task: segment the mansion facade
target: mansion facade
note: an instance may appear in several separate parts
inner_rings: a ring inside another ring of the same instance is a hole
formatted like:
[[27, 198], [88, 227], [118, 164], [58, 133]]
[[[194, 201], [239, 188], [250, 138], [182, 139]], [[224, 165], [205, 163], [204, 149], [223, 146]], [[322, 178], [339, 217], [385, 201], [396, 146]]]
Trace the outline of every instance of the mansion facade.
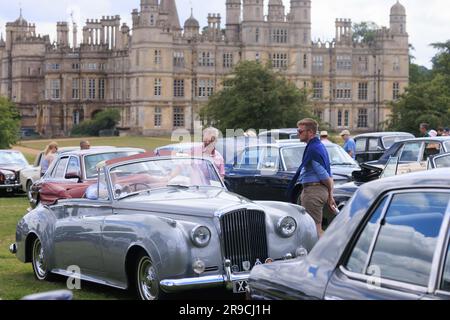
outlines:
[[207, 18], [208, 26], [200, 30], [200, 23], [191, 15], [181, 28], [175, 0], [141, 0], [140, 9], [132, 10], [132, 26], [122, 25], [120, 16], [105, 16], [100, 19], [88, 20], [81, 31], [75, 23], [57, 22], [57, 40], [51, 44], [50, 37], [37, 35], [35, 25], [26, 21], [21, 14], [17, 20], [6, 25], [6, 37], [0, 39], [0, 95], [8, 97], [16, 103], [22, 116], [22, 127], [35, 130], [45, 136], [63, 136], [69, 134], [74, 125], [91, 118], [102, 109], [114, 107], [121, 111], [120, 130], [124, 133], [146, 135], [165, 135], [179, 128], [192, 130], [202, 107], [213, 93], [220, 89], [222, 81], [239, 61], [246, 60], [269, 62], [300, 88], [309, 90], [315, 114], [337, 131], [344, 128], [362, 132], [381, 130], [390, 113], [389, 104], [403, 93], [409, 82], [409, 47], [405, 9], [398, 1], [390, 10], [390, 26], [377, 30], [374, 41], [369, 44], [353, 40], [352, 23], [349, 19], [336, 19], [336, 37], [330, 42], [311, 41], [311, 0], [291, 0], [288, 14], [281, 0], [268, 0], [268, 15], [265, 15], [264, 0], [226, 0], [226, 19], [224, 28], [220, 14], [209, 14]]

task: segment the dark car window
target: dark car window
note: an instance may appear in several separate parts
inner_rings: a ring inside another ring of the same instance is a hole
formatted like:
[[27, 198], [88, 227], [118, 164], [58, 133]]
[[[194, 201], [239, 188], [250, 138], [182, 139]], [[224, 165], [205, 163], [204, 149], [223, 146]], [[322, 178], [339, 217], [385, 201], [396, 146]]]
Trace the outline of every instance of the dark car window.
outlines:
[[[440, 285], [440, 289], [444, 291], [450, 292], [450, 242], [447, 246], [447, 250], [445, 260], [444, 269], [443, 267], [442, 281]], [[449, 234], [448, 233], [447, 237], [450, 237], [450, 231]]]
[[401, 143], [396, 143], [384, 153], [380, 160], [381, 161], [387, 162], [388, 161], [390, 157], [397, 156], [397, 157], [399, 156], [402, 149], [403, 144]]
[[388, 136], [382, 137], [382, 139], [385, 149], [389, 149], [393, 144], [399, 141], [406, 140], [413, 138], [415, 137], [412, 135], [404, 135], [402, 136]]
[[258, 164], [261, 157], [264, 150], [264, 148], [248, 148], [243, 151], [238, 162], [237, 168], [240, 169], [253, 170], [257, 170]]
[[368, 151], [380, 151], [381, 146], [380, 146], [378, 138], [372, 138], [368, 140], [370, 141], [369, 142]]
[[356, 142], [356, 152], [365, 152], [366, 150], [366, 145], [367, 139], [365, 138], [360, 138], [362, 139], [357, 139]]
[[446, 151], [446, 152], [450, 152], [450, 141], [448, 141], [444, 143]]
[[421, 150], [422, 142], [414, 142], [412, 143], [405, 143], [405, 144], [402, 151], [401, 150], [400, 162], [414, 162], [418, 161], [420, 152]]
[[377, 227], [385, 206], [387, 201], [388, 197], [385, 197], [378, 205], [373, 213], [371, 218], [368, 222], [360, 236], [353, 250], [347, 263], [346, 268], [350, 271], [356, 273], [363, 273], [366, 271], [364, 269], [367, 262], [368, 257], [371, 244], [376, 233]]
[[64, 179], [65, 177], [66, 168], [69, 160], [68, 156], [64, 158], [61, 158], [57, 164], [52, 172], [51, 177], [57, 179]]
[[381, 224], [381, 228], [374, 248], [368, 270], [378, 270], [382, 278], [423, 286], [428, 285], [432, 262], [444, 215], [447, 209], [450, 197], [450, 193], [426, 192], [408, 193], [395, 195]]
[[442, 156], [435, 158], [434, 163], [435, 161], [436, 168], [446, 168], [450, 167], [450, 154], [447, 155], [443, 156]]
[[429, 143], [425, 143], [424, 151], [422, 157], [421, 161], [427, 161], [430, 156], [436, 155], [441, 153], [441, 149], [442, 147], [440, 143], [436, 142], [431, 142]]
[[79, 176], [81, 175], [81, 170], [79, 160], [77, 157], [71, 157], [69, 161], [69, 162], [66, 174], [75, 174]]

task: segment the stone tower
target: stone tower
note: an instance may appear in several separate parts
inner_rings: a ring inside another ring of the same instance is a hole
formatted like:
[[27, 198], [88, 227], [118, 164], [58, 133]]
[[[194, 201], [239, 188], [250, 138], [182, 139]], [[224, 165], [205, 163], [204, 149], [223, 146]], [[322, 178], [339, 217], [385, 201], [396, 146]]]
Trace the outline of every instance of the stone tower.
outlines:
[[311, 42], [311, 0], [291, 0], [290, 20], [294, 27], [296, 33], [296, 37], [295, 43], [304, 46], [309, 46]]
[[264, 0], [243, 0], [243, 21], [246, 22], [263, 22], [264, 20]]
[[195, 19], [193, 14], [193, 10], [191, 10], [191, 14], [190, 18], [187, 19], [184, 24], [184, 36], [187, 38], [191, 39], [195, 38], [199, 36], [199, 33], [200, 25], [197, 19]]
[[159, 16], [159, 5], [158, 0], [141, 0], [141, 26], [148, 26], [155, 27], [157, 23]]
[[244, 44], [257, 45], [265, 42], [264, 35], [264, 0], [243, 0], [243, 20], [241, 25], [242, 27], [241, 36], [242, 34], [242, 41]]
[[68, 47], [69, 45], [69, 30], [68, 23], [66, 22], [58, 22], [57, 25], [57, 44], [62, 47]]
[[268, 9], [268, 20], [271, 21], [278, 21], [276, 22], [284, 21], [285, 15], [285, 8], [283, 4], [282, 0], [269, 0]]
[[394, 37], [401, 48], [405, 48], [409, 47], [409, 36], [407, 32], [407, 17], [405, 7], [398, 1], [391, 9], [390, 16], [390, 33]]
[[239, 40], [240, 27], [241, 19], [241, 0], [226, 0], [226, 36], [228, 40], [234, 42]]

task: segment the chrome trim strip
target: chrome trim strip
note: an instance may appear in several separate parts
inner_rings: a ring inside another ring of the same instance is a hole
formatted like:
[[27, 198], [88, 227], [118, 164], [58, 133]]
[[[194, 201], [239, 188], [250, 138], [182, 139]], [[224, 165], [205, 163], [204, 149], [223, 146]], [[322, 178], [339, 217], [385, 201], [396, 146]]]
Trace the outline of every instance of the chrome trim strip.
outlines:
[[[415, 291], [419, 293], [426, 294], [427, 292], [427, 288], [421, 286], [410, 284], [400, 282], [393, 280], [388, 279], [380, 278], [381, 287], [375, 289], [391, 289], [385, 287], [388, 286], [405, 290]], [[372, 277], [370, 276], [354, 273], [348, 270], [343, 266], [341, 265], [339, 268], [342, 273], [351, 279], [356, 280], [362, 281], [368, 283]]]
[[[125, 290], [128, 288], [125, 286], [116, 285], [110, 282], [106, 281], [99, 280], [99, 279], [88, 276], [82, 274], [78, 277], [83, 281], [85, 281], [99, 284], [120, 289]], [[74, 274], [61, 269], [53, 269], [51, 272], [55, 274], [61, 275], [67, 277], [74, 277]]]
[[0, 189], [16, 188], [21, 187], [21, 184], [12, 184], [8, 185], [0, 185]]

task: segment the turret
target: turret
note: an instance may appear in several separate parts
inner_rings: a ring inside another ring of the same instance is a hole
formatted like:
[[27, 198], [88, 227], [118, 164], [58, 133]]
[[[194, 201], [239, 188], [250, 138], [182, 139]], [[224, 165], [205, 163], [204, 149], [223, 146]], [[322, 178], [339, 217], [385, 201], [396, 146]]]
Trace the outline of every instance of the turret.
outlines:
[[391, 9], [390, 16], [390, 29], [392, 34], [397, 35], [406, 35], [407, 31], [406, 30], [406, 11], [404, 6], [398, 1], [397, 2]]
[[268, 18], [269, 21], [284, 21], [285, 15], [285, 8], [283, 4], [282, 0], [269, 0], [269, 6], [268, 4], [269, 9]]
[[66, 22], [57, 22], [57, 42], [58, 46], [64, 47], [68, 47], [69, 45], [69, 30], [68, 23]]
[[264, 0], [243, 0], [243, 21], [246, 22], [260, 22], [264, 21]]
[[239, 37], [241, 17], [241, 0], [226, 0], [226, 36], [228, 40], [233, 41], [238, 41]]

